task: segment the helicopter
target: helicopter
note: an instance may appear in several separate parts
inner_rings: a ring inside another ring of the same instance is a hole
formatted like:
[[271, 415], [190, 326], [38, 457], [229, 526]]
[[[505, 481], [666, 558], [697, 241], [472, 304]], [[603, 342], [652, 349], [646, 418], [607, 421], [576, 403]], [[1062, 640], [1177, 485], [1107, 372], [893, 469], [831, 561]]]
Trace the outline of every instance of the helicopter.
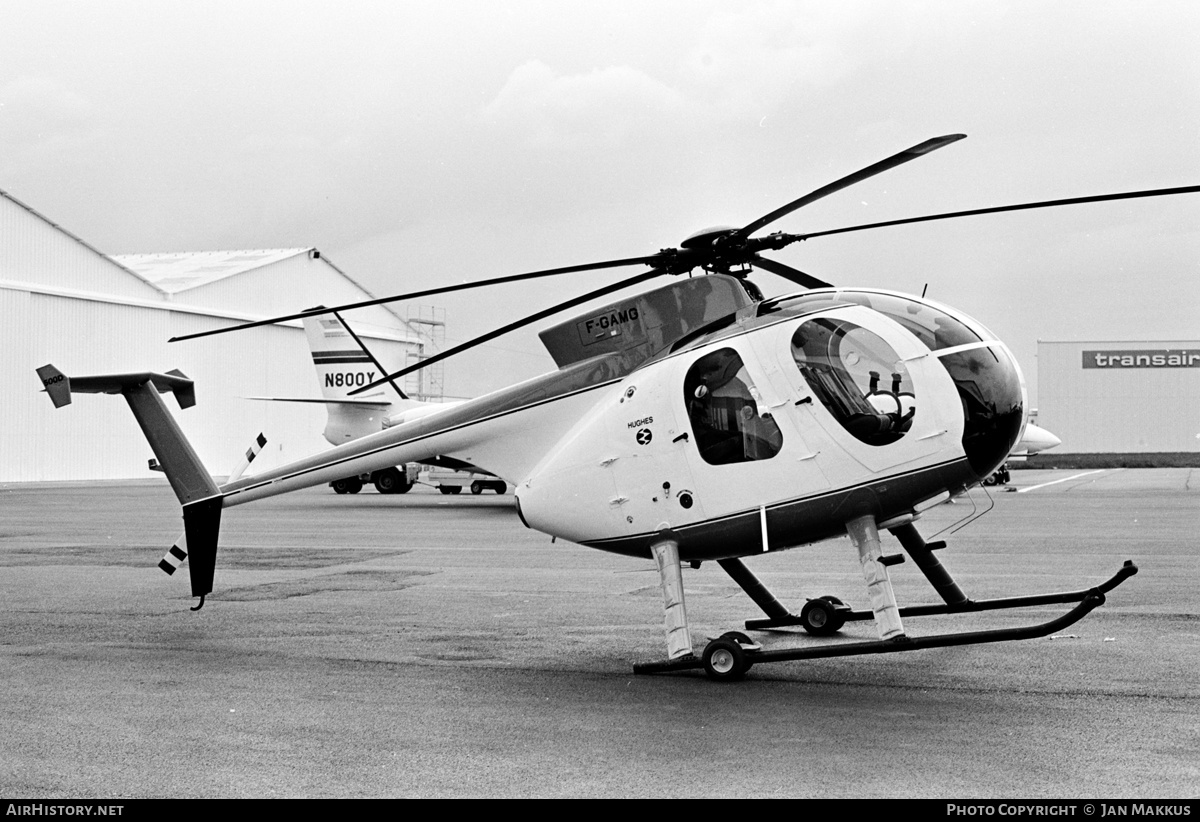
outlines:
[[[934, 554], [946, 542], [926, 542], [915, 525], [923, 513], [962, 495], [1000, 469], [1022, 438], [1029, 408], [1024, 377], [1010, 349], [979, 321], [928, 298], [883, 289], [839, 287], [773, 259], [765, 253], [821, 236], [932, 220], [1200, 191], [1200, 186], [1117, 193], [941, 213], [809, 233], [757, 232], [824, 196], [964, 139], [953, 133], [923, 142], [827, 184], [741, 227], [710, 227], [653, 254], [523, 273], [330, 307], [172, 338], [172, 342], [395, 301], [582, 271], [641, 266], [648, 269], [525, 317], [355, 389], [356, 395], [524, 326], [659, 277], [675, 278], [665, 285], [591, 309], [538, 333], [557, 370], [497, 391], [413, 418], [311, 457], [220, 485], [207, 472], [159, 395], [171, 391], [183, 409], [195, 404], [195, 385], [179, 372], [68, 377], [50, 364], [37, 371], [56, 408], [70, 403], [73, 392], [123, 394], [182, 505], [191, 588], [200, 608], [213, 588], [221, 514], [228, 507], [440, 455], [479, 466], [515, 486], [516, 514], [526, 527], [591, 548], [656, 562], [662, 594], [666, 659], [634, 666], [638, 674], [701, 669], [713, 680], [739, 680], [756, 663], [891, 652], [1042, 637], [1074, 623], [1105, 601], [1105, 594], [1138, 572], [1130, 560], [1097, 588], [981, 601], [969, 598]], [[746, 621], [746, 631], [798, 626], [816, 636], [831, 636], [851, 621], [874, 621], [879, 639], [767, 650], [742, 631], [730, 631], [697, 649], [688, 624], [681, 566], [716, 562], [764, 612], [765, 618]], [[785, 607], [748, 568], [744, 559], [848, 535], [862, 568], [870, 608], [855, 610], [833, 595], [809, 599], [798, 615]], [[970, 633], [912, 636], [905, 623], [916, 616], [1071, 603], [1070, 611], [1043, 624]], [[943, 601], [933, 605], [900, 606], [888, 569], [910, 557]], [[803, 290], [768, 299], [747, 276], [756, 269], [780, 276]], [[905, 553], [884, 554], [883, 534], [891, 533]]]

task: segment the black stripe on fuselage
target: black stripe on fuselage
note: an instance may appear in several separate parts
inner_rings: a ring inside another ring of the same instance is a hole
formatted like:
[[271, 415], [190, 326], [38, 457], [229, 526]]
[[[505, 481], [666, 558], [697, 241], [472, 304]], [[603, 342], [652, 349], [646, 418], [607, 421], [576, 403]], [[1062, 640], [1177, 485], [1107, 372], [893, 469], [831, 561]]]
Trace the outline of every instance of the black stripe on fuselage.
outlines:
[[[932, 498], [944, 490], [961, 488], [978, 481], [965, 457], [877, 479], [848, 487], [766, 505], [768, 544], [771, 552], [845, 535], [844, 523], [866, 513], [883, 520], [910, 512], [913, 501]], [[678, 541], [681, 561], [714, 560], [752, 555], [762, 551], [760, 509], [754, 508], [670, 529], [672, 536]], [[583, 541], [582, 545], [629, 556], [650, 558], [650, 545], [662, 537], [658, 531], [615, 538]]]

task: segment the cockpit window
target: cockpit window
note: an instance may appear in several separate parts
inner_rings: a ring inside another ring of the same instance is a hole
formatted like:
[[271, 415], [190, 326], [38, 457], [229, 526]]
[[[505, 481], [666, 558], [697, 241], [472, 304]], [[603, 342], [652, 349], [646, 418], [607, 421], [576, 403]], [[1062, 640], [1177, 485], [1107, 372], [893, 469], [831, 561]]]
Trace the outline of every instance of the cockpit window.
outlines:
[[847, 291], [837, 293], [842, 300], [860, 304], [884, 314], [911, 332], [932, 351], [980, 342], [981, 338], [963, 323], [926, 302], [921, 302], [896, 295], [854, 291]]
[[911, 426], [916, 410], [916, 397], [906, 368], [889, 344], [876, 334], [856, 324], [829, 318], [820, 318], [803, 322], [791, 337], [791, 356], [813, 393], [841, 425], [859, 440], [873, 446], [886, 445], [900, 439]]
[[998, 347], [984, 346], [942, 355], [939, 359], [946, 368], [958, 389], [963, 408], [964, 424], [963, 446], [971, 466], [984, 477], [1003, 461], [1018, 440], [1025, 417], [1022, 389], [1018, 370], [1006, 352]]
[[738, 353], [733, 348], [724, 348], [699, 358], [688, 370], [684, 383], [684, 397], [697, 447], [702, 458], [710, 464], [726, 464], [766, 459], [778, 453], [782, 444], [782, 435], [772, 416], [763, 405]]

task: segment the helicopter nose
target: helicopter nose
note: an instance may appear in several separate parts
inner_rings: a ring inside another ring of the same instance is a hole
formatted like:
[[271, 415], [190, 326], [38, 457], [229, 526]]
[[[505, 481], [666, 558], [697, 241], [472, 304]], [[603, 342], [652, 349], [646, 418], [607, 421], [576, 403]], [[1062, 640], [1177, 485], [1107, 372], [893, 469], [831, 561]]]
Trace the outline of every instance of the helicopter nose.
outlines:
[[1022, 378], [1015, 361], [1003, 345], [993, 342], [968, 349], [945, 354], [939, 358], [958, 388], [964, 416], [963, 448], [973, 472], [982, 480], [1001, 467], [1017, 445], [1025, 419], [1025, 392]]

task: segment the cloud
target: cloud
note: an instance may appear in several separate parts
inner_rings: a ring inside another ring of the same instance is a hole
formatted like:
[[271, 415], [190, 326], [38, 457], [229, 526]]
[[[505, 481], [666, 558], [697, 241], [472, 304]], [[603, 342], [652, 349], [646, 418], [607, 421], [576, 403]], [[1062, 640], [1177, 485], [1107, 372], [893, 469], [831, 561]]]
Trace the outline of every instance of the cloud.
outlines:
[[704, 103], [708, 117], [727, 119], [761, 116], [781, 106], [795, 105], [806, 91], [833, 86], [852, 69], [851, 50], [844, 47], [853, 31], [860, 26], [864, 15], [862, 7], [834, 7], [789, 3], [769, 3], [719, 8], [707, 20], [684, 60], [681, 76], [692, 97]]
[[611, 148], [636, 139], [641, 143], [652, 130], [675, 130], [681, 121], [699, 129], [752, 118], [756, 121], [770, 112], [802, 106], [805, 90], [833, 87], [853, 66], [850, 45], [864, 15], [861, 11], [827, 13], [819, 7], [769, 3], [715, 9], [693, 33], [691, 44], [672, 43], [670, 50], [679, 54], [674, 63], [658, 64], [657, 75], [627, 64], [615, 64], [576, 73], [561, 72], [539, 59], [530, 60], [517, 67], [494, 98], [480, 112], [481, 122], [540, 148]]
[[654, 125], [655, 121], [671, 118], [687, 106], [679, 92], [639, 70], [628, 66], [610, 66], [583, 74], [561, 75], [540, 60], [531, 60], [517, 68], [497, 95], [480, 113], [481, 119], [487, 125], [524, 138], [531, 145], [538, 148], [566, 147], [570, 148], [619, 147]]

